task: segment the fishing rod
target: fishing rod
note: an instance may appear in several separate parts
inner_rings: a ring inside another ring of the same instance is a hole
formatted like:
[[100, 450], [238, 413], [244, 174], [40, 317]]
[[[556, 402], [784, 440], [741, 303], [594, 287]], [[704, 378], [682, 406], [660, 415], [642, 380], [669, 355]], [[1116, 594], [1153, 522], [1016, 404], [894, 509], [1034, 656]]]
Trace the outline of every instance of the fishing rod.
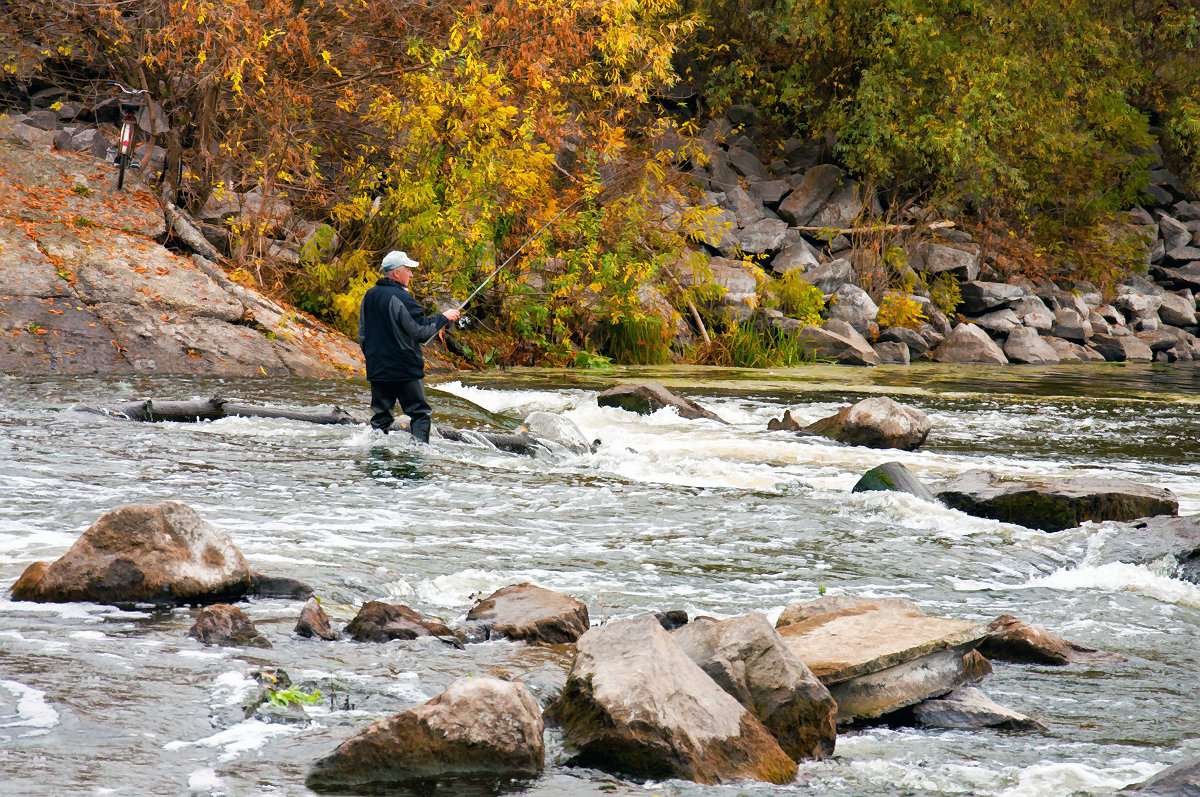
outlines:
[[[474, 297], [514, 260], [523, 249], [576, 205], [590, 195], [586, 191], [566, 206], [558, 213], [530, 236], [503, 262], [492, 271], [471, 293], [456, 309], [461, 313]], [[598, 183], [601, 187], [643, 164], [638, 162], [611, 175]], [[459, 327], [465, 327], [468, 320], [466, 316], [461, 316], [458, 322]]]

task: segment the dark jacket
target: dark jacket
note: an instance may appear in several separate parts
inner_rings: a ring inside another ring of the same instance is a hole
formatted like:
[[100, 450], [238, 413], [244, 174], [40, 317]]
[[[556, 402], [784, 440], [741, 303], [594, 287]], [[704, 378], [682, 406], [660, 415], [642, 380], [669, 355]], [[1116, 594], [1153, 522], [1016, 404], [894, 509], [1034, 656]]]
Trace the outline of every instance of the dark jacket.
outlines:
[[366, 362], [366, 374], [369, 381], [408, 381], [424, 378], [424, 363], [420, 345], [434, 337], [449, 321], [444, 315], [438, 314], [427, 320], [420, 306], [406, 289], [390, 278], [381, 278], [364, 296], [360, 309], [359, 340]]

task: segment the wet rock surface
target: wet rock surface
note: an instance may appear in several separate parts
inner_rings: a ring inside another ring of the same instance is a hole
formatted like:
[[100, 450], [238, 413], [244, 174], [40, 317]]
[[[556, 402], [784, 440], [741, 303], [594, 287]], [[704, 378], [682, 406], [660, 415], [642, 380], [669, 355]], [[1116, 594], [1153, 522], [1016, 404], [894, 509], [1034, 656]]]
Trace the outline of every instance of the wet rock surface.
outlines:
[[1040, 627], [1026, 622], [1010, 615], [1002, 615], [989, 623], [986, 632], [977, 649], [982, 655], [991, 660], [1019, 663], [1061, 666], [1076, 663], [1093, 663], [1121, 660], [1120, 656], [1066, 640]]
[[1086, 521], [1129, 520], [1160, 515], [1177, 515], [1178, 503], [1171, 491], [1139, 484], [1127, 480], [1090, 477], [1058, 480], [1024, 480], [1003, 478], [986, 470], [969, 470], [935, 487], [938, 498], [948, 506], [970, 514], [1048, 531], [1057, 531], [1077, 526]]
[[202, 608], [187, 635], [197, 639], [206, 645], [234, 646], [272, 648], [271, 644], [257, 629], [253, 623], [240, 608], [227, 604], [216, 604]]
[[1048, 730], [1041, 723], [1025, 715], [1002, 706], [994, 701], [976, 687], [962, 687], [936, 699], [924, 701], [913, 707], [913, 715], [917, 723], [925, 727], [970, 730], [986, 728], [997, 728], [1007, 730]]
[[251, 572], [243, 556], [225, 533], [204, 521], [194, 509], [180, 502], [167, 501], [156, 504], [130, 505], [110, 510], [89, 527], [63, 556], [50, 565], [40, 562], [31, 565], [13, 587], [13, 599], [46, 602], [154, 603], [171, 605], [193, 602], [210, 602], [244, 595], [251, 589]]
[[519, 641], [552, 644], [575, 642], [589, 627], [589, 619], [586, 605], [571, 597], [527, 583], [523, 583], [502, 588], [478, 603], [468, 612], [466, 619], [472, 628], [472, 633], [487, 638], [506, 638]]
[[904, 492], [931, 502], [937, 502], [937, 498], [927, 486], [923, 483], [900, 462], [887, 462], [867, 471], [852, 488], [852, 492], [885, 491], [893, 491]]
[[307, 785], [316, 791], [343, 793], [347, 789], [358, 791], [362, 789], [377, 790], [412, 782], [419, 788], [428, 789], [435, 783], [452, 793], [467, 788], [472, 777], [488, 780], [523, 779], [537, 776], [545, 766], [544, 727], [539, 705], [522, 683], [483, 677], [467, 677], [453, 682], [446, 691], [423, 705], [374, 723], [340, 745], [333, 753], [317, 762], [308, 776]]
[[386, 642], [392, 640], [412, 640], [420, 637], [431, 636], [455, 640], [453, 632], [442, 622], [435, 620], [428, 620], [412, 609], [406, 606], [389, 604], [379, 601], [369, 601], [364, 603], [357, 614], [345, 628], [345, 633], [358, 642]]
[[636, 385], [619, 385], [602, 392], [598, 397], [599, 406], [614, 407], [645, 415], [667, 407], [673, 407], [683, 419], [706, 419], [724, 422], [717, 415], [691, 400], [673, 393], [658, 383], [650, 382]]
[[804, 433], [825, 436], [848, 444], [879, 448], [915, 449], [923, 443], [932, 427], [932, 422], [925, 413], [915, 408], [902, 405], [887, 397], [872, 397], [840, 410], [837, 414], [814, 422], [803, 429]]
[[308, 638], [316, 638], [328, 641], [340, 639], [341, 635], [333, 626], [328, 616], [316, 598], [310, 598], [301, 609], [301, 613], [294, 631], [298, 635]]
[[684, 653], [653, 616], [615, 622], [592, 628], [578, 641], [577, 654], [561, 697], [548, 709], [575, 750], [574, 763], [628, 776], [658, 779], [672, 777], [708, 784], [745, 778], [781, 784], [795, 779], [796, 766], [757, 718], [720, 687]]

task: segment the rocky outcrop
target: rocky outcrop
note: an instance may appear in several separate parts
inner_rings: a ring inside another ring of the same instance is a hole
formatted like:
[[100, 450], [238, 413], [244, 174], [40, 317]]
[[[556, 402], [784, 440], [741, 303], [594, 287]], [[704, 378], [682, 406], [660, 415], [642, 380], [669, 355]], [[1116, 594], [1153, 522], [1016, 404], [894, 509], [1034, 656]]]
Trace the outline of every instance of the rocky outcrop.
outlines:
[[649, 382], [640, 384], [628, 384], [618, 385], [602, 392], [597, 398], [598, 404], [603, 407], [613, 407], [640, 414], [647, 415], [667, 407], [674, 408], [681, 418], [690, 419], [707, 419], [725, 423], [720, 417], [691, 400], [673, 393], [658, 383]]
[[308, 638], [317, 638], [328, 641], [336, 640], [341, 638], [341, 634], [335, 630], [328, 616], [318, 600], [314, 597], [309, 599], [302, 608], [297, 624], [294, 631], [297, 635]]
[[867, 471], [852, 488], [852, 492], [885, 491], [905, 492], [931, 502], [937, 502], [937, 499], [925, 484], [915, 477], [901, 462], [887, 462]]
[[1120, 660], [1118, 655], [1068, 641], [1041, 628], [1006, 614], [995, 619], [988, 624], [986, 634], [976, 649], [987, 658], [996, 661], [1059, 666], [1075, 663], [1090, 663]]
[[130, 505], [110, 510], [89, 527], [63, 556], [50, 565], [40, 562], [30, 565], [13, 587], [13, 599], [46, 602], [152, 603], [172, 605], [197, 602], [204, 603], [239, 597], [251, 590], [252, 574], [245, 560], [227, 534], [204, 521], [194, 509], [180, 502], [167, 501], [156, 504]]
[[425, 704], [374, 723], [340, 745], [333, 753], [317, 762], [306, 779], [309, 789], [342, 793], [370, 787], [373, 793], [381, 788], [420, 781], [428, 787], [431, 780], [452, 790], [456, 780], [484, 777], [489, 781], [532, 778], [544, 770], [544, 726], [538, 702], [522, 683], [483, 677], [466, 677], [453, 682], [445, 692]]
[[1174, 518], [1160, 516], [1137, 521], [1128, 528], [1100, 539], [1094, 554], [1098, 563], [1123, 562], [1144, 565], [1166, 576], [1200, 584], [1200, 514]]
[[820, 613], [800, 621], [776, 627], [788, 646], [828, 688], [838, 707], [837, 723], [846, 724], [875, 719], [905, 707], [945, 694], [971, 681], [963, 656], [974, 648], [985, 632], [982, 625], [954, 619], [928, 616], [904, 603], [877, 604], [865, 599], [858, 602], [847, 601], [845, 608]]
[[1057, 531], [1078, 526], [1086, 521], [1129, 520], [1160, 515], [1177, 515], [1179, 503], [1171, 491], [1139, 484], [1127, 480], [1088, 477], [1056, 480], [1010, 479], [985, 470], [969, 470], [940, 485], [935, 491], [939, 499], [948, 506], [970, 514], [1048, 531]]
[[589, 619], [586, 605], [571, 597], [527, 583], [522, 583], [502, 588], [476, 604], [468, 613], [466, 619], [472, 627], [472, 633], [485, 639], [500, 638], [537, 643], [553, 644], [575, 642], [589, 627]]
[[197, 639], [206, 645], [237, 646], [272, 648], [271, 643], [259, 633], [253, 623], [240, 608], [227, 604], [215, 604], [202, 608], [187, 635]]
[[435, 620], [428, 620], [412, 609], [403, 605], [393, 605], [378, 601], [367, 601], [360, 609], [358, 613], [344, 629], [357, 642], [384, 642], [392, 640], [411, 640], [420, 637], [433, 636], [447, 640], [455, 640], [453, 632], [442, 622]]
[[941, 363], [974, 364], [1005, 364], [1009, 362], [1003, 350], [976, 324], [968, 323], [960, 323], [952, 329], [949, 335], [930, 354], [931, 359]]
[[674, 632], [673, 637], [687, 655], [723, 689], [756, 715], [793, 760], [823, 758], [833, 754], [836, 738], [836, 704], [826, 689], [805, 665], [788, 648], [763, 614], [753, 614], [721, 621], [700, 618]]
[[997, 728], [1005, 730], [1048, 730], [1041, 723], [1023, 714], [999, 705], [976, 687], [961, 687], [941, 697], [920, 703], [913, 707], [914, 720], [925, 727], [971, 730], [986, 728]]
[[752, 779], [780, 784], [789, 782], [796, 776], [796, 766], [757, 718], [719, 686], [685, 654], [653, 616], [595, 626], [580, 638], [565, 689], [548, 711], [562, 727], [567, 743], [576, 751], [572, 763], [639, 778], [677, 778], [709, 784], [738, 779]]
[[[162, 374], [351, 376], [362, 372], [361, 354], [355, 344], [313, 320], [230, 280], [220, 266], [206, 258], [181, 256], [160, 244], [168, 234], [164, 211], [146, 189], [133, 187], [117, 194], [112, 167], [90, 155], [45, 151], [32, 158], [28, 149], [0, 139], [0, 275], [6, 297], [0, 319], [0, 372], [31, 374]], [[4, 137], [5, 121], [0, 116], [0, 138]]]
[[875, 448], [896, 448], [913, 451], [923, 443], [933, 425], [926, 414], [915, 408], [902, 405], [887, 397], [872, 397], [842, 409], [836, 415], [821, 419], [801, 430], [807, 434], [826, 436], [844, 443]]

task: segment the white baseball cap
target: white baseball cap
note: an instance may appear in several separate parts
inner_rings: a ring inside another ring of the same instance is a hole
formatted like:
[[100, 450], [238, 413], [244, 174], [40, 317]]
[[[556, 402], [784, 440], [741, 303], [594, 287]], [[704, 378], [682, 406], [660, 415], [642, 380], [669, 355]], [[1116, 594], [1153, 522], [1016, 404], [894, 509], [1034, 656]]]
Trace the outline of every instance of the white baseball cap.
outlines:
[[386, 255], [382, 261], [379, 269], [381, 273], [386, 274], [395, 269], [402, 267], [406, 267], [410, 269], [415, 269], [419, 267], [420, 263], [412, 259], [403, 251], [393, 250]]

